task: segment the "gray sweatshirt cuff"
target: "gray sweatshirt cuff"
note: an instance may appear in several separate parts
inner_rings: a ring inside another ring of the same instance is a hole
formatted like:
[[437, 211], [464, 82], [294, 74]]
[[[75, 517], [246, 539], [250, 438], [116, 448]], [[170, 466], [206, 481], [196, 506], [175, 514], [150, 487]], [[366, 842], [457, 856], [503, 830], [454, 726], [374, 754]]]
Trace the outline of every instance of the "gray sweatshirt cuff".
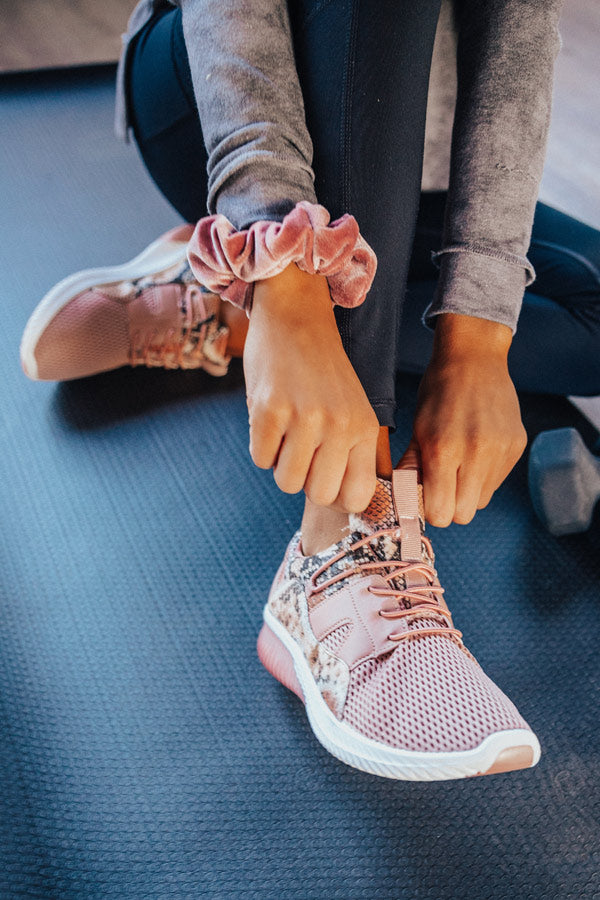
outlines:
[[311, 167], [298, 160], [292, 161], [288, 158], [280, 158], [274, 153], [265, 150], [247, 157], [242, 154], [227, 158], [215, 166], [211, 173], [209, 181], [208, 214], [222, 213], [238, 230], [248, 229], [254, 222], [262, 220], [281, 221], [302, 200], [317, 204]]
[[446, 312], [477, 317], [507, 325], [515, 333], [525, 288], [535, 279], [535, 272], [529, 261], [525, 257], [488, 250], [455, 247], [445, 249], [433, 256], [440, 259], [440, 274], [434, 298], [423, 313], [422, 323], [431, 330], [435, 330], [435, 317]]

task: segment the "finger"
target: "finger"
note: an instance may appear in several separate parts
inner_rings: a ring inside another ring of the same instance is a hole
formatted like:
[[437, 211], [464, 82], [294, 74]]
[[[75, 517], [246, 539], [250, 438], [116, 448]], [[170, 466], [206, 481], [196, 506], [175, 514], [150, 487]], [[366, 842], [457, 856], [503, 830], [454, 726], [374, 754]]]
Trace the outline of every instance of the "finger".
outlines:
[[455, 512], [457, 479], [458, 459], [452, 456], [442, 456], [429, 452], [426, 447], [421, 447], [422, 476], [423, 486], [423, 497], [426, 520], [435, 527], [445, 527], [451, 523]]
[[314, 438], [304, 429], [297, 427], [292, 427], [285, 433], [274, 468], [274, 479], [281, 490], [287, 493], [296, 493], [304, 487], [316, 448]]
[[310, 500], [317, 505], [324, 506], [330, 506], [334, 504], [339, 494], [343, 478], [345, 474], [348, 461], [348, 449], [337, 447], [330, 441], [319, 446], [314, 453], [304, 486], [305, 493]]
[[481, 509], [488, 505], [493, 495], [508, 476], [514, 467], [518, 458], [515, 454], [505, 461], [503, 466], [494, 468], [487, 476], [484, 480], [481, 489], [477, 508]]
[[259, 467], [265, 469], [272, 468], [276, 463], [285, 431], [285, 426], [284, 422], [272, 415], [258, 415], [249, 417], [250, 429], [250, 442], [249, 447], [252, 460]]
[[483, 485], [488, 477], [489, 463], [484, 460], [479, 461], [475, 459], [461, 463], [457, 473], [456, 501], [453, 521], [459, 524], [468, 524], [474, 517], [478, 507]]
[[368, 506], [376, 488], [376, 443], [368, 441], [362, 441], [351, 448], [339, 493], [336, 499], [336, 506], [347, 512], [361, 513]]

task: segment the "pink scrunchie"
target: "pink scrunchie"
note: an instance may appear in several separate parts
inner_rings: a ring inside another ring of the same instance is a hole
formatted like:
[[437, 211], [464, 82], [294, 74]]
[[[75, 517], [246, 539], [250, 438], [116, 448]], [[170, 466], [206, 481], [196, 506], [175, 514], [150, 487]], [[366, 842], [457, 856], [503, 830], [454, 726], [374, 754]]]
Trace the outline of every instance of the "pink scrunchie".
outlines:
[[188, 245], [188, 259], [194, 275], [208, 289], [249, 312], [252, 300], [251, 282], [279, 274], [293, 261], [305, 272], [326, 275], [333, 302], [344, 307], [355, 307], [363, 302], [374, 278], [377, 264], [375, 253], [360, 234], [356, 220], [348, 213], [330, 224], [330, 215], [323, 206], [301, 200], [282, 221], [255, 221], [248, 230], [237, 231], [226, 217], [220, 214], [203, 218], [198, 222]]

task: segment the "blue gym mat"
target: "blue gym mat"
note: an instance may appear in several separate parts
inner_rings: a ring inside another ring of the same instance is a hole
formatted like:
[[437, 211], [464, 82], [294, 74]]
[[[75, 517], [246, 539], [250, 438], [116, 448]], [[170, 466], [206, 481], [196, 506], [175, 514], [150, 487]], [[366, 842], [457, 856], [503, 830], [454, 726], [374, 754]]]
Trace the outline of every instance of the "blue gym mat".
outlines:
[[[313, 737], [300, 702], [261, 669], [254, 646], [270, 581], [300, 515], [302, 499], [280, 494], [270, 475], [251, 465], [241, 367], [219, 382], [202, 373], [128, 369], [62, 385], [30, 383], [20, 371], [17, 348], [27, 317], [49, 286], [76, 269], [125, 261], [178, 219], [148, 180], [134, 147], [121, 146], [112, 136], [112, 70], [100, 69], [0, 81], [2, 108], [0, 266], [2, 293], [0, 364], [2, 383], [0, 652], [0, 898], [235, 898], [319, 900], [589, 900], [600, 897], [600, 522], [586, 534], [556, 539], [543, 532], [527, 499], [525, 458], [470, 526], [431, 529], [440, 575], [458, 627], [490, 676], [513, 698], [541, 739], [543, 757], [535, 770], [466, 781], [420, 784], [387, 781], [350, 769], [326, 753]], [[543, 428], [585, 424], [566, 400], [522, 397], [529, 436]], [[399, 382], [398, 454], [408, 439], [417, 381], [409, 376]]]

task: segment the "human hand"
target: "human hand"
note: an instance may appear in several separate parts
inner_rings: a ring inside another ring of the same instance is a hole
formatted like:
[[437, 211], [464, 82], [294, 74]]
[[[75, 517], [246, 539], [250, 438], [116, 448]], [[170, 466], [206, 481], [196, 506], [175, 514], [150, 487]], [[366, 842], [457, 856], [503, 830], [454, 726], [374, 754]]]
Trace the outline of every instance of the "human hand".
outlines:
[[484, 508], [521, 456], [527, 444], [527, 436], [521, 420], [518, 398], [507, 368], [507, 353], [513, 336], [507, 326], [473, 317], [451, 314], [439, 315], [436, 327], [432, 359], [420, 383], [412, 439], [399, 465], [408, 465], [416, 450], [421, 464], [426, 521], [435, 526], [445, 527], [453, 521], [462, 524], [470, 522], [478, 509]]
[[376, 488], [375, 467], [378, 421], [343, 347], [335, 319], [327, 281], [324, 276], [307, 274], [293, 264], [279, 275], [255, 283], [252, 309], [243, 357], [250, 427], [250, 455], [259, 468], [273, 468], [276, 482], [283, 492], [294, 493], [302, 489], [313, 503], [349, 512], [362, 511], [368, 504]]

